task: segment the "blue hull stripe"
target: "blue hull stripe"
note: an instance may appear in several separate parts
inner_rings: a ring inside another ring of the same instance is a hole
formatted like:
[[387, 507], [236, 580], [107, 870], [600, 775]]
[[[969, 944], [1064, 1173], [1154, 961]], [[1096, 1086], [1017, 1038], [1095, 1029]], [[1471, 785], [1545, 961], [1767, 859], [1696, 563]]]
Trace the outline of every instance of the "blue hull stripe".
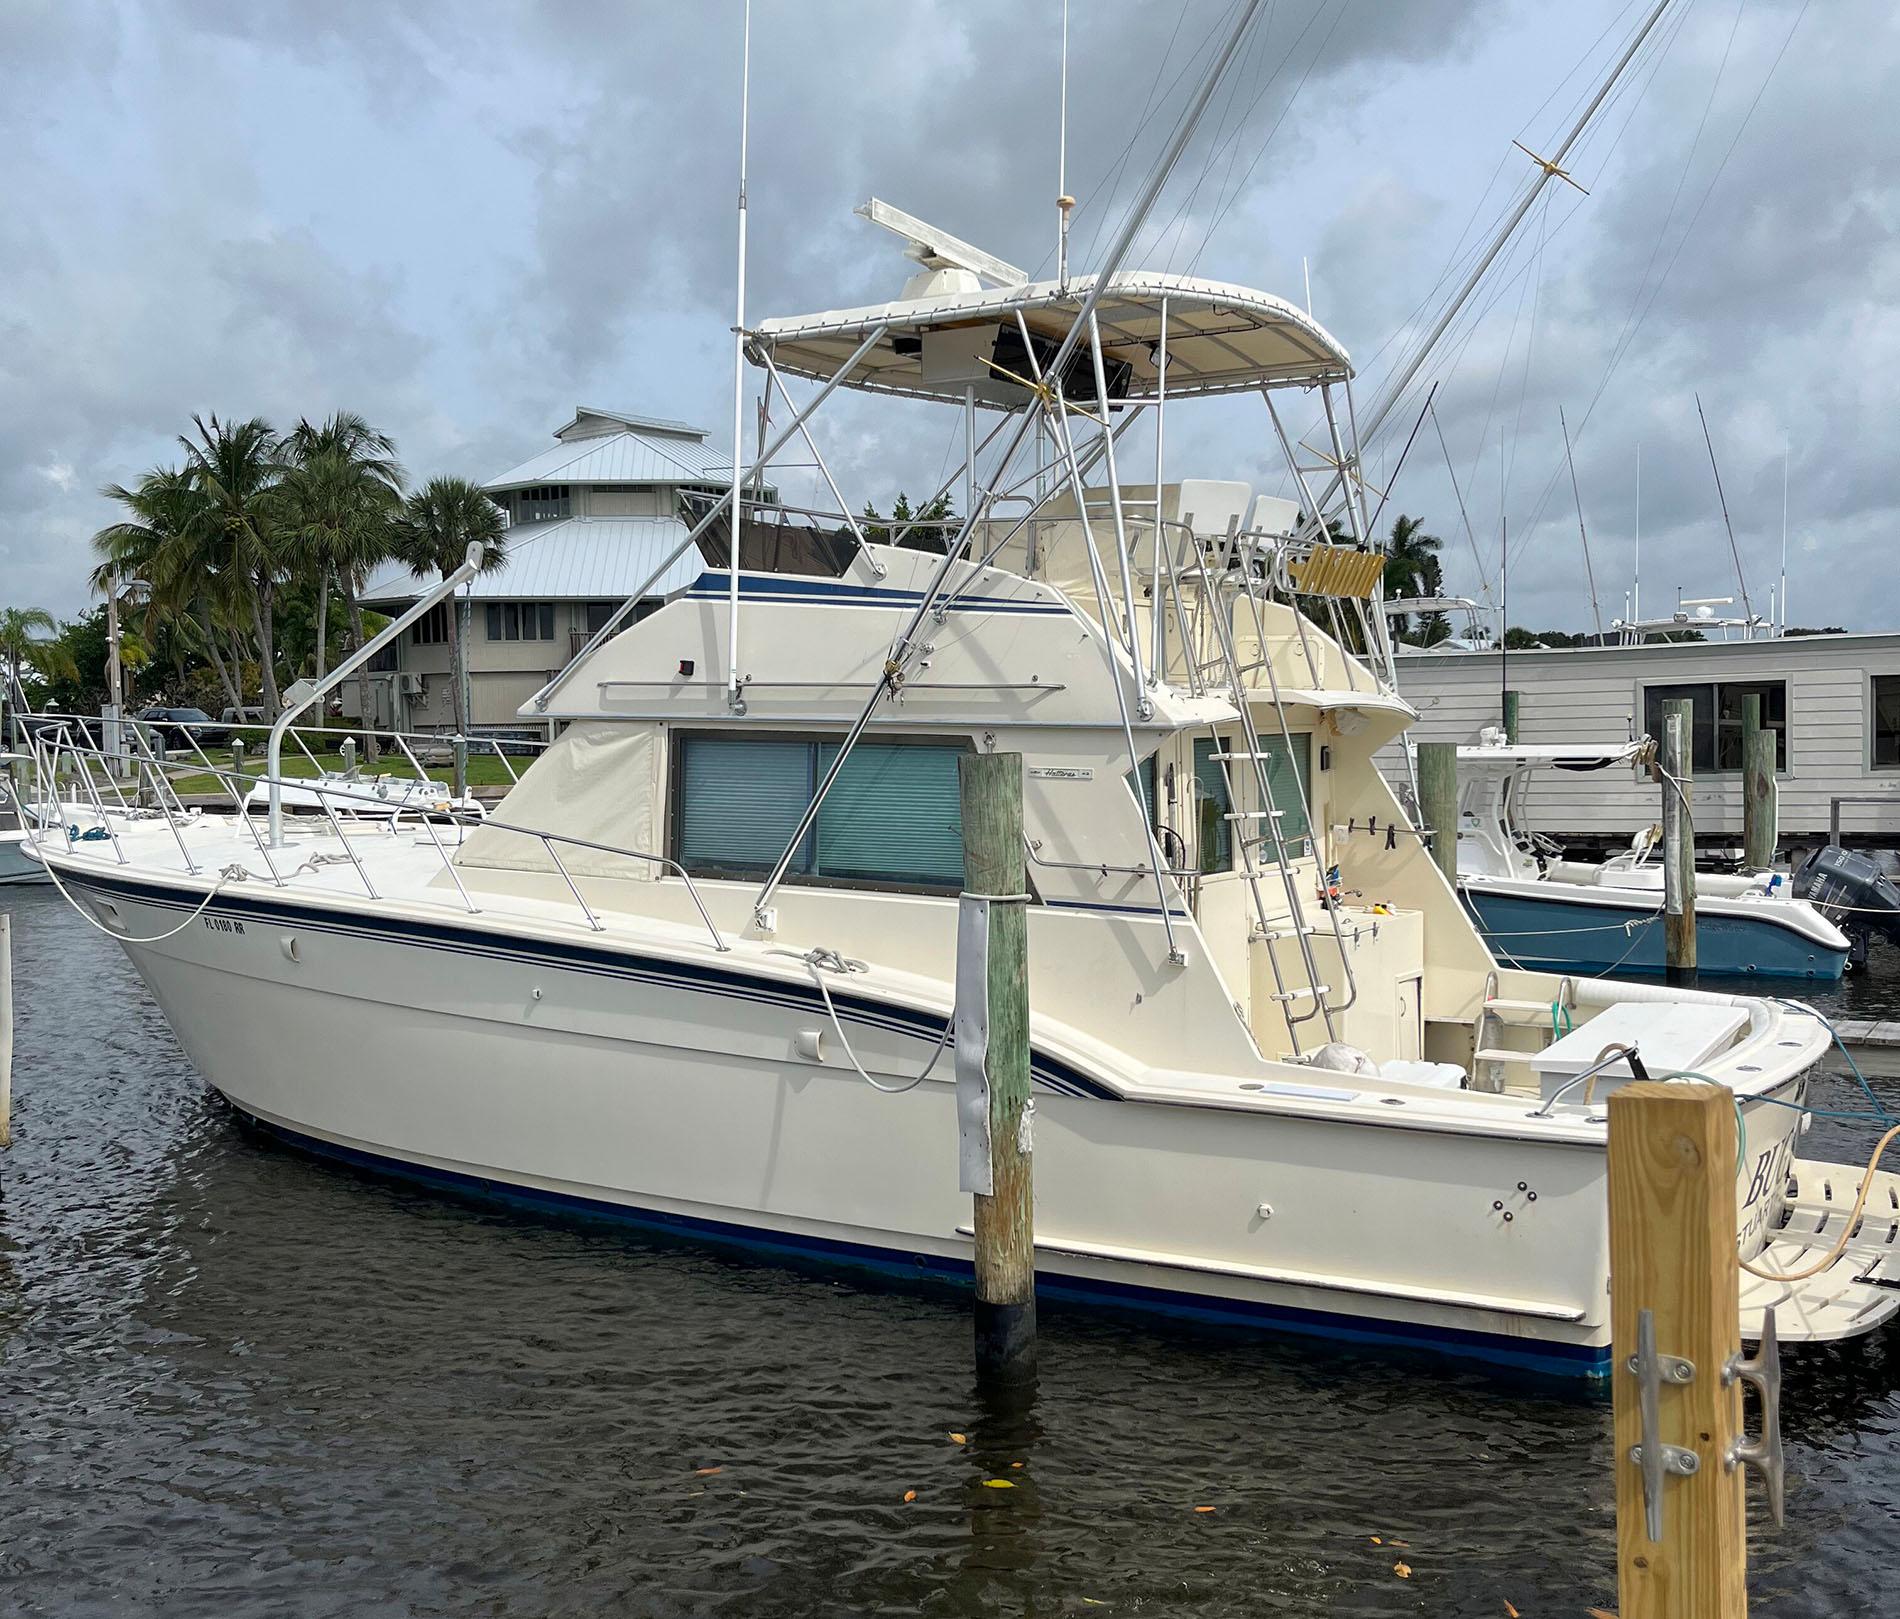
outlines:
[[[1348, 1343], [1457, 1355], [1550, 1376], [1600, 1379], [1608, 1376], [1612, 1350], [1484, 1332], [1376, 1319], [1123, 1283], [1040, 1274], [1037, 1281], [1038, 1297], [1115, 1308], [1133, 1308], [1213, 1324], [1245, 1326]], [[970, 1261], [756, 1227], [543, 1190], [422, 1165], [325, 1141], [236, 1111], [253, 1127], [302, 1151], [387, 1176], [537, 1212], [610, 1220], [653, 1231], [681, 1233], [714, 1243], [787, 1258], [815, 1259], [904, 1278], [933, 1277], [954, 1282], [969, 1282]]]
[[[260, 899], [225, 890], [207, 911], [347, 936], [399, 942], [495, 960], [538, 963], [624, 981], [703, 992], [824, 1015], [824, 1002], [816, 987], [765, 980], [709, 965], [630, 955], [576, 942], [512, 940], [461, 926], [389, 916], [343, 920], [338, 913], [276, 899]], [[942, 1034], [942, 1025], [928, 1014], [837, 989], [831, 995], [841, 1014], [867, 1026], [934, 1041]], [[1032, 1078], [1061, 1094], [1105, 1100], [1120, 1100], [1118, 1092], [1049, 1053], [1032, 1051]], [[118, 876], [87, 874], [66, 873], [68, 885], [95, 889], [165, 909], [188, 912], [198, 900]]]
[[[897, 608], [916, 607], [924, 600], [922, 592], [893, 587], [877, 587], [790, 575], [740, 574], [740, 596], [747, 600]], [[987, 597], [949, 598], [944, 605], [949, 612], [1034, 614], [1070, 617], [1073, 611], [1061, 602]], [[728, 575], [722, 571], [702, 573], [684, 592], [684, 599], [698, 601], [726, 601], [729, 596]]]

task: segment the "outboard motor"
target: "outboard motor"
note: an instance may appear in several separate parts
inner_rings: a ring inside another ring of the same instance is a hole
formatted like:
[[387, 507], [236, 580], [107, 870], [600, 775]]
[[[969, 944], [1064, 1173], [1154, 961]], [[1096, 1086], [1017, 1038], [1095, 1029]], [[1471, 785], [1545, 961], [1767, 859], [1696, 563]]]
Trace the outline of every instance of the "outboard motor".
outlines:
[[1794, 896], [1807, 900], [1851, 938], [1850, 967], [1865, 966], [1869, 934], [1878, 931], [1895, 943], [1900, 943], [1900, 891], [1869, 855], [1830, 844], [1813, 852], [1794, 876]]

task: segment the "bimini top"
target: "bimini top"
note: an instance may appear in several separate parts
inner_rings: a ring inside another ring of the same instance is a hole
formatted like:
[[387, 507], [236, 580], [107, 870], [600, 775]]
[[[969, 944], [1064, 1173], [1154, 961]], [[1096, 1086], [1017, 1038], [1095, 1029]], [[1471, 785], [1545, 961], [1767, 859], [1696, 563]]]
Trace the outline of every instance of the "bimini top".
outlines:
[[[960, 400], [971, 386], [982, 404], [1015, 407], [1028, 396], [1020, 379], [1032, 376], [1017, 323], [1018, 312], [1029, 330], [1038, 366], [1053, 357], [1096, 278], [1073, 276], [1065, 291], [1054, 280], [990, 289], [952, 273], [950, 290], [876, 305], [762, 322], [753, 338], [783, 371], [828, 380], [876, 327], [888, 328], [845, 379], [846, 386], [917, 397]], [[1136, 270], [1114, 274], [1096, 310], [1111, 398], [1153, 395], [1164, 300], [1167, 317], [1167, 389], [1169, 397], [1220, 394], [1347, 378], [1352, 373], [1348, 354], [1328, 332], [1288, 302], [1238, 285]], [[1086, 342], [1065, 370], [1064, 395], [1086, 408], [1097, 392]]]
[[1512, 769], [1546, 766], [1575, 771], [1593, 771], [1636, 761], [1650, 745], [1647, 737], [1638, 740], [1599, 744], [1513, 745], [1487, 742], [1458, 746], [1457, 757], [1460, 765], [1491, 765]]

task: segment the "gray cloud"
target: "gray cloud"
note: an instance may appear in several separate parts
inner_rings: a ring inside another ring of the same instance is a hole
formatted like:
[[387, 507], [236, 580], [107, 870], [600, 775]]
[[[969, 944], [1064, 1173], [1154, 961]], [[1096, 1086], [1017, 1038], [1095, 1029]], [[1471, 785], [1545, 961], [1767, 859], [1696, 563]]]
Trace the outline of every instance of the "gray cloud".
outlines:
[[[193, 409], [288, 418], [349, 404], [395, 433], [414, 470], [487, 473], [529, 454], [577, 400], [728, 420], [737, 6], [495, 0], [447, 14], [423, 1], [262, 11], [227, 0], [72, 8], [22, 0], [0, 21], [0, 125], [24, 154], [0, 237], [1, 598], [77, 609], [86, 536], [110, 515], [92, 491], [164, 457]], [[1553, 201], [1541, 272], [1510, 280], [1441, 386], [1438, 405], [1487, 557], [1497, 547], [1497, 443], [1510, 463], [1515, 618], [1575, 627], [1586, 617], [1556, 411], [1570, 413], [1600, 578], [1615, 611], [1630, 570], [1635, 449], [1642, 442], [1645, 571], [1660, 603], [1678, 578], [1699, 592], [1732, 578], [1691, 394], [1701, 388], [1752, 571], [1765, 583], [1779, 537], [1781, 444], [1790, 443], [1797, 555], [1870, 581], [1834, 617], [1877, 624], [1896, 606], [1877, 559], [1896, 515], [1883, 446], [1898, 411], [1900, 127], [1887, 113], [1900, 42], [1893, 15], [1868, 0], [1811, 8], [1594, 412], [1584, 421], [1633, 303], [1641, 308], [1800, 8], [1756, 0], [1727, 44], [1736, 12], [1692, 5], [1642, 97], [1625, 97], [1576, 165], [1592, 196]], [[1605, 3], [1584, 14], [1443, 0], [1384, 5], [1282, 0], [1210, 114], [1136, 256], [1295, 296], [1310, 258], [1316, 308], [1360, 362], [1363, 405], [1488, 180], [1487, 218], [1524, 172], [1509, 137], [1536, 145], [1558, 126], [1634, 13]], [[889, 297], [906, 270], [893, 243], [849, 213], [873, 191], [1034, 268], [1053, 246], [1055, 9], [1006, 4], [761, 3], [754, 14], [752, 316]], [[1153, 158], [1227, 4], [1075, 6], [1069, 185], [1082, 199], [1073, 241], [1085, 268]], [[828, 453], [857, 499], [933, 485], [954, 428], [930, 408], [842, 399], [826, 423]], [[1254, 406], [1201, 407], [1173, 433], [1175, 471], [1280, 481]], [[1427, 428], [1393, 498], [1447, 536], [1454, 585], [1476, 588], [1443, 461]], [[1722, 90], [1695, 134], [1725, 49]]]

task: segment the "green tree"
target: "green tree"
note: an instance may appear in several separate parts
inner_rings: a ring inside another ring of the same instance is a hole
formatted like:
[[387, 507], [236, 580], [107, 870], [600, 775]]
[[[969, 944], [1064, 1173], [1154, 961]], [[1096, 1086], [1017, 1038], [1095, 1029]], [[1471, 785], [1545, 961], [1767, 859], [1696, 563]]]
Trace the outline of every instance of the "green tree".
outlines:
[[[479, 572], [497, 571], [508, 563], [501, 512], [477, 484], [457, 477], [437, 477], [407, 497], [397, 524], [394, 553], [417, 578], [446, 577], [461, 565], [471, 542], [482, 546]], [[466, 597], [458, 598], [448, 619], [456, 730], [464, 735], [468, 729], [464, 666], [468, 608]]]
[[91, 544], [102, 560], [91, 575], [95, 590], [112, 590], [115, 579], [141, 578], [147, 582], [142, 628], [145, 640], [168, 643], [181, 680], [193, 661], [209, 659], [228, 705], [241, 708], [251, 632], [243, 581], [237, 577], [211, 515], [209, 501], [191, 472], [166, 466], [149, 470], [131, 487], [108, 485], [100, 493], [124, 507], [126, 516], [96, 533]]
[[948, 526], [957, 519], [948, 493], [943, 491], [913, 510], [906, 492], [899, 491], [888, 519], [878, 512], [874, 504], [868, 502], [859, 521], [865, 537], [871, 543], [942, 553], [951, 538]]
[[[1385, 547], [1387, 559], [1383, 580], [1388, 598], [1435, 596], [1443, 593], [1443, 566], [1437, 554], [1443, 546], [1440, 537], [1424, 532], [1423, 519], [1401, 514], [1395, 518]], [[1449, 630], [1441, 614], [1431, 614], [1420, 620], [1429, 642], [1442, 639]], [[1394, 633], [1402, 636], [1409, 627], [1409, 614], [1395, 614], [1390, 616]]]
[[51, 615], [41, 608], [0, 607], [0, 669], [6, 678], [0, 684], [0, 707], [30, 706], [24, 685], [28, 678], [41, 688], [75, 674], [71, 654], [58, 637], [58, 626]]
[[256, 640], [267, 715], [274, 718], [281, 706], [274, 629], [275, 597], [285, 571], [280, 520], [283, 506], [276, 493], [286, 466], [278, 435], [265, 420], [222, 421], [214, 414], [207, 419], [193, 416], [196, 437], [181, 436], [187, 472], [206, 505], [200, 519], [213, 549], [239, 588]]
[[[288, 466], [281, 487], [284, 526], [294, 563], [314, 577], [316, 593], [315, 678], [322, 680], [328, 660], [328, 608], [333, 588], [340, 586], [348, 614], [352, 651], [366, 642], [360, 594], [373, 567], [393, 556], [401, 510], [404, 475], [391, 438], [375, 430], [358, 414], [339, 411], [318, 425], [302, 419], [286, 439]], [[367, 731], [372, 710], [367, 666], [357, 671], [358, 710], [366, 729], [366, 758], [373, 763], [377, 754], [374, 734]]]

